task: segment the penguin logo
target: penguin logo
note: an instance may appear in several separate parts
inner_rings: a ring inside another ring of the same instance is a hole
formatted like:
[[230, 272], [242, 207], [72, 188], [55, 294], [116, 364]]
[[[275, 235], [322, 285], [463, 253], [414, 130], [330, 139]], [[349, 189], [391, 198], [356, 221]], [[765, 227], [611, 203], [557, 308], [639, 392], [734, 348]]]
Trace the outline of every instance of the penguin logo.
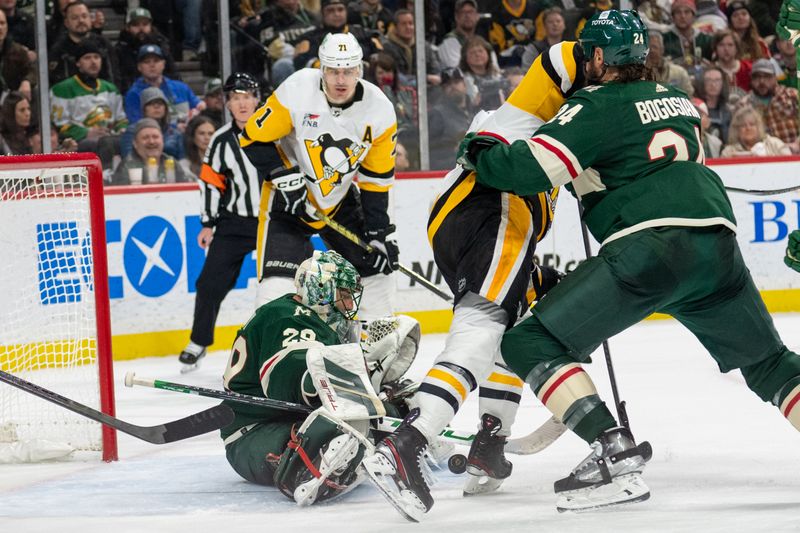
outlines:
[[360, 143], [347, 138], [339, 140], [334, 139], [329, 133], [323, 133], [314, 140], [305, 139], [305, 145], [314, 170], [313, 180], [319, 184], [323, 196], [327, 196], [334, 188], [342, 183], [343, 177], [353, 172], [358, 168], [360, 161], [366, 152], [366, 147]]

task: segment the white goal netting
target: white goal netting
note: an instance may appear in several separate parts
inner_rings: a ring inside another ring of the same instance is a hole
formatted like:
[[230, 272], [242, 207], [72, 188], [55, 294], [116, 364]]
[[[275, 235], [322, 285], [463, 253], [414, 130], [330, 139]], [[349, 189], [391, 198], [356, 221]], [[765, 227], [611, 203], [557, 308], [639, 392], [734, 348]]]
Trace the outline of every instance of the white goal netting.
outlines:
[[[0, 251], [4, 268], [0, 280], [0, 369], [96, 409], [100, 409], [100, 387], [92, 253], [88, 169], [83, 167], [30, 170], [14, 170], [0, 164]], [[101, 425], [4, 383], [0, 383], [0, 460], [39, 460], [67, 454], [72, 450], [102, 450]]]

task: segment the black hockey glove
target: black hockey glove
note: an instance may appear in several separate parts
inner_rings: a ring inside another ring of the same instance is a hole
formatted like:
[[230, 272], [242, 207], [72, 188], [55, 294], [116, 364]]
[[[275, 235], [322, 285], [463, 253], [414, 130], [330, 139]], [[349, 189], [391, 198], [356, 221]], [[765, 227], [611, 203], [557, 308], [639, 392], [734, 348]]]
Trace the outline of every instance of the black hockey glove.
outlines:
[[399, 268], [399, 249], [394, 235], [395, 229], [395, 225], [389, 225], [388, 227], [377, 230], [370, 230], [366, 231], [366, 239], [373, 250], [363, 255], [365, 261], [377, 271], [387, 275], [391, 273]]
[[560, 281], [566, 274], [551, 267], [547, 266], [540, 266], [536, 265], [532, 273], [532, 281], [535, 292], [534, 300], [537, 301], [541, 299], [547, 292], [560, 282]]
[[304, 174], [300, 171], [298, 165], [288, 169], [282, 169], [272, 172], [271, 181], [274, 187], [276, 197], [272, 204], [271, 213], [284, 213], [299, 217], [303, 215], [307, 214], [306, 203], [307, 199], [306, 178]]
[[478, 162], [478, 157], [481, 152], [503, 142], [495, 136], [479, 133], [468, 133], [460, 143], [457, 154], [457, 163], [467, 170], [475, 170]]

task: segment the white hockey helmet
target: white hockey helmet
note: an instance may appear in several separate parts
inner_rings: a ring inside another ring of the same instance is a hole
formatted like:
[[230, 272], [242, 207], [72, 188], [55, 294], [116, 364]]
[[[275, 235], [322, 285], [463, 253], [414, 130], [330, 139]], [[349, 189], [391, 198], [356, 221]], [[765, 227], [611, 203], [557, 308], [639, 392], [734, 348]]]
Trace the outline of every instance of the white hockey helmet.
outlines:
[[362, 49], [356, 38], [351, 33], [329, 33], [323, 40], [319, 48], [318, 53], [321, 68], [343, 68], [362, 67], [363, 55]]

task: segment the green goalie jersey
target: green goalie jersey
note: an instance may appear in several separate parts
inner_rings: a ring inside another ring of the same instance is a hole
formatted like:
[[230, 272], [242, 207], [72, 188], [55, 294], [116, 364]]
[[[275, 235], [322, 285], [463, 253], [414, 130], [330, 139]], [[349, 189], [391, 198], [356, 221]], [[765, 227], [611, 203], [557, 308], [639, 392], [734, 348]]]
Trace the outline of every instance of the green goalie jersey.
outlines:
[[530, 195], [564, 185], [571, 187], [585, 208], [584, 220], [598, 242], [605, 243], [648, 227], [725, 225], [735, 231], [735, 220], [730, 203], [720, 178], [703, 164], [705, 159], [700, 139], [700, 116], [685, 94], [671, 86], [648, 81], [629, 83], [613, 82], [585, 88], [575, 93], [549, 122], [541, 127], [531, 139], [494, 147], [479, 154], [476, 179], [482, 184], [521, 195]]
[[[341, 344], [338, 336], [314, 311], [293, 299], [293, 295], [288, 294], [261, 307], [239, 332], [233, 346], [224, 377], [224, 383], [226, 390], [317, 407], [319, 403], [315, 390], [306, 372], [306, 350], [314, 342], [329, 345]], [[226, 438], [239, 428], [250, 424], [282, 420], [291, 421], [301, 420], [304, 416], [296, 413], [226, 401], [236, 414], [235, 421], [221, 431], [222, 439]]]

